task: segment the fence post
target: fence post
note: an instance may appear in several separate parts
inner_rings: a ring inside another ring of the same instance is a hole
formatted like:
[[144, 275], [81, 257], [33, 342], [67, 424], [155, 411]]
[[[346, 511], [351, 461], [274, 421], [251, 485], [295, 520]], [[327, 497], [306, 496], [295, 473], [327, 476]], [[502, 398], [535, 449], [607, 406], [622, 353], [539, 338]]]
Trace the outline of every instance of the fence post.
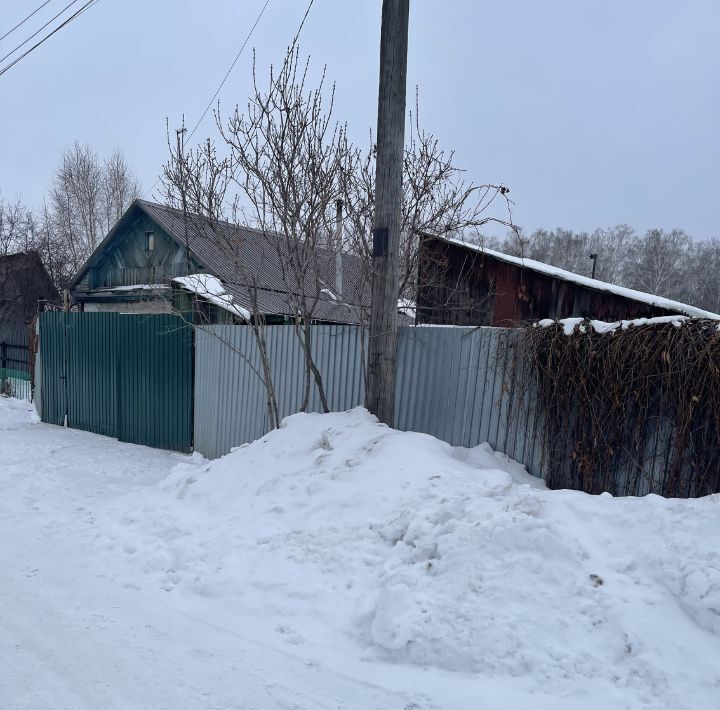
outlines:
[[7, 350], [7, 346], [6, 341], [3, 340], [0, 344], [0, 393], [4, 392], [6, 383]]

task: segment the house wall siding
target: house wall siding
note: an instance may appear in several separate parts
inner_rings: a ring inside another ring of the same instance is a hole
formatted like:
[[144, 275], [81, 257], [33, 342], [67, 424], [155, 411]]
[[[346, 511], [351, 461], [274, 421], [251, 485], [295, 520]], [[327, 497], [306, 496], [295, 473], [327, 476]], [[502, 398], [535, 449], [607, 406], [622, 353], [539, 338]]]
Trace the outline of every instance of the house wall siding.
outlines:
[[148, 314], [169, 313], [173, 313], [172, 303], [169, 299], [151, 299], [132, 302], [88, 302], [84, 307], [84, 311], [89, 313], [108, 312], [112, 312], [130, 314]]
[[[134, 220], [129, 221], [127, 227], [113, 238], [112, 242], [94, 265], [89, 268], [75, 287], [75, 292], [87, 292], [96, 289], [138, 284], [165, 283], [173, 277], [186, 275], [188, 271], [185, 250], [152, 220], [143, 213], [138, 213]], [[150, 251], [145, 250], [146, 232], [152, 231], [154, 235], [154, 249]]]
[[587, 317], [610, 321], [625, 319], [671, 315], [675, 312], [617, 295], [590, 288], [505, 262], [488, 255], [437, 239], [427, 239], [422, 241], [419, 262], [419, 277], [417, 323], [446, 325], [509, 327], [546, 318]]

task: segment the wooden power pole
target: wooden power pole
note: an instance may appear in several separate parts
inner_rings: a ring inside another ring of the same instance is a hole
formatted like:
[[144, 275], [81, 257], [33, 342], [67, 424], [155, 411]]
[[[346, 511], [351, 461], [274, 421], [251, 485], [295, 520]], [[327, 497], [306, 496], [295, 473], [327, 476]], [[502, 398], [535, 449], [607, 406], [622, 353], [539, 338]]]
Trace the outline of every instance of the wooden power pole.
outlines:
[[369, 335], [368, 378], [367, 408], [382, 421], [390, 426], [394, 424], [397, 333], [398, 268], [401, 219], [402, 180], [405, 119], [409, 7], [409, 0], [383, 0], [382, 15], [377, 134], [376, 176], [372, 260], [372, 298]]

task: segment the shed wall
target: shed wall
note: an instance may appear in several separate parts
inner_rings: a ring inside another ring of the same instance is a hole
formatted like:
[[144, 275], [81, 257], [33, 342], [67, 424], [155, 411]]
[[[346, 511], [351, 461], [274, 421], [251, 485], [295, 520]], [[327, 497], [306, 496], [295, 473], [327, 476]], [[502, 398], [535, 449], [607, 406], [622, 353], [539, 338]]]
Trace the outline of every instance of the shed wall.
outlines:
[[510, 327], [546, 318], [587, 317], [606, 321], [672, 315], [668, 310], [617, 295], [593, 289], [497, 259], [492, 256], [438, 239], [427, 239], [422, 241], [419, 262], [419, 277], [417, 323], [470, 326], [475, 325]]

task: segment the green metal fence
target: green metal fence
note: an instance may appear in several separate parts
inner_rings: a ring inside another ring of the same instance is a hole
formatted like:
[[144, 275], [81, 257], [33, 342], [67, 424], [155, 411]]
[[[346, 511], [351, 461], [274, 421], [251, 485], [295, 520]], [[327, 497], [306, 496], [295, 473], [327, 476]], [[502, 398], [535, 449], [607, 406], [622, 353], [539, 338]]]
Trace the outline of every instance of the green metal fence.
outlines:
[[135, 315], [112, 313], [81, 313], [49, 312], [40, 316], [40, 351], [42, 363], [42, 419], [46, 422], [115, 437], [123, 441], [160, 448], [188, 452], [192, 449], [192, 403], [193, 359], [192, 330], [178, 317], [170, 315]]

